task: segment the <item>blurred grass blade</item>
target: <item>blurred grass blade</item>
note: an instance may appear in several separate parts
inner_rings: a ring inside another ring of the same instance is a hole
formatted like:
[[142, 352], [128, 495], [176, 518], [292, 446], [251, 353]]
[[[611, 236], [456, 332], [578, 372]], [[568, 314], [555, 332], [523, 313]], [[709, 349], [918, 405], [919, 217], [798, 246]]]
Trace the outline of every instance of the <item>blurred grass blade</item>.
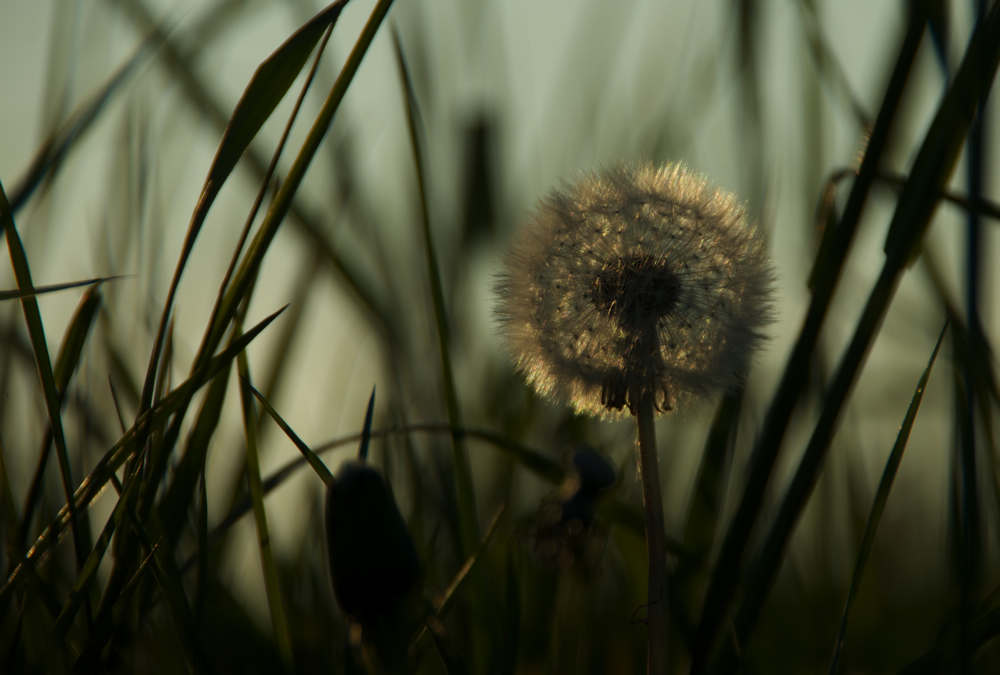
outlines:
[[499, 670], [499, 675], [514, 675], [516, 670], [521, 622], [521, 608], [520, 585], [516, 561], [514, 544], [510, 543], [508, 549], [506, 583], [506, 591], [504, 631], [504, 641]]
[[[283, 669], [286, 674], [295, 672], [291, 639], [281, 597], [280, 585], [269, 533], [261, 481], [260, 466], [257, 443], [257, 422], [249, 376], [248, 360], [244, 351], [237, 356], [237, 365], [241, 382], [240, 390], [246, 440], [247, 477], [253, 507], [260, 555], [264, 576], [266, 593], [273, 631]], [[241, 325], [237, 323], [237, 333], [241, 332]]]
[[27, 326], [36, 366], [43, 390], [45, 402], [56, 448], [62, 486], [69, 508], [69, 517], [73, 538], [78, 572], [82, 570], [86, 559], [86, 549], [90, 547], [83, 540], [78, 522], [77, 510], [72, 498], [74, 490], [70, 463], [62, 425], [60, 399], [53, 372], [41, 316], [36, 299], [30, 295], [33, 289], [27, 257], [16, 229], [6, 194], [0, 183], [0, 228], [5, 231], [11, 261], [18, 289], [27, 293], [20, 301]]
[[0, 291], [0, 301], [12, 299], [31, 297], [78, 287], [98, 284], [125, 278], [124, 276], [114, 276], [110, 277], [97, 278], [75, 282], [71, 282], [53, 285], [39, 286], [26, 290], [17, 289]]
[[918, 2], [910, 6], [908, 26], [856, 179], [853, 184], [838, 225], [827, 229], [816, 257], [809, 283], [812, 296], [803, 326], [785, 368], [779, 387], [772, 400], [753, 451], [749, 474], [742, 498], [729, 526], [703, 601], [701, 616], [692, 646], [692, 675], [699, 675], [704, 669], [710, 651], [726, 618], [739, 578], [745, 550], [763, 504], [764, 496], [793, 412], [803, 392], [820, 331], [855, 234], [865, 202], [876, 175], [926, 23], [926, 17]]
[[293, 198], [304, 178], [306, 172], [332, 122], [338, 108], [393, 0], [379, 0], [322, 107], [283, 183], [275, 196], [230, 285], [220, 306], [218, 322], [225, 325], [232, 319], [248, 290], [279, 227], [291, 208]]
[[[811, 493], [843, 407], [874, 339], [905, 266], [916, 252], [938, 200], [937, 195], [954, 166], [958, 152], [980, 99], [987, 97], [1000, 57], [1000, 3], [992, 7], [988, 16], [978, 23], [961, 66], [941, 104], [917, 155], [910, 177], [895, 211], [886, 244], [886, 262], [867, 303], [826, 398], [821, 414], [762, 550], [752, 568], [746, 585], [747, 591], [735, 614], [734, 622], [738, 636], [743, 642], [754, 624], [776, 574], [788, 539]], [[725, 645], [717, 665], [725, 671], [733, 661], [733, 650]]]
[[[90, 330], [102, 304], [102, 297], [96, 286], [84, 293], [65, 333], [56, 360], [54, 371], [55, 384], [58, 392], [60, 407], [64, 404], [70, 380], [77, 367]], [[49, 425], [42, 443], [38, 464], [27, 494], [21, 530], [14, 535], [16, 544], [21, 551], [26, 548], [29, 527], [42, 493], [44, 482], [45, 470], [53, 441], [53, 432]]]
[[371, 428], [373, 416], [375, 397], [375, 388], [374, 386], [368, 403], [357, 458], [359, 462], [366, 463], [367, 459], [369, 443], [371, 436]]
[[[489, 543], [499, 523], [501, 517], [507, 505], [505, 502], [499, 506], [489, 525], [485, 536], [474, 553], [464, 563], [450, 583], [437, 606], [434, 618], [439, 620], [443, 618], [450, 608], [460, 587], [485, 553]], [[410, 643], [410, 652], [414, 653], [428, 629], [425, 625], [418, 633]]]
[[64, 124], [44, 141], [32, 160], [25, 175], [11, 192], [11, 209], [14, 214], [18, 212], [47, 177], [50, 178], [56, 174], [69, 153], [99, 117], [115, 94], [120, 91], [138, 66], [151, 51], [159, 39], [160, 31], [154, 31], [144, 39], [141, 45], [129, 59], [112, 76], [100, 91], [74, 112]]
[[875, 538], [878, 526], [910, 435], [932, 369], [948, 326], [946, 322], [912, 398], [895, 443], [889, 457], [871, 509], [852, 578], [830, 668], [831, 675], [837, 672], [837, 667], [845, 636], [847, 625]]
[[335, 484], [335, 479], [330, 471], [314, 452], [305, 444], [259, 392], [241, 375], [243, 383], [262, 405], [267, 412], [299, 450], [305, 459], [320, 477], [328, 488]]
[[[265, 319], [237, 339], [225, 350], [216, 356], [163, 399], [157, 407], [138, 420], [99, 461], [88, 477], [83, 481], [73, 497], [74, 508], [85, 507], [100, 494], [113, 472], [117, 471], [125, 461], [135, 450], [136, 427], [150, 419], [152, 429], [161, 426], [208, 381], [225, 367], [272, 321], [282, 312], [284, 308]], [[25, 561], [18, 565], [0, 590], [0, 600], [19, 586], [25, 579], [23, 572], [25, 565], [32, 566], [47, 553], [56, 542], [70, 520], [68, 503], [62, 507], [56, 517], [37, 540], [29, 552]]]
[[273, 54], [260, 64], [252, 77], [234, 111], [225, 132], [206, 182], [206, 191], [211, 185], [216, 192], [221, 187], [257, 134], [299, 75], [314, 48], [329, 25], [336, 22], [347, 0], [340, 0], [328, 6], [286, 40]]
[[[407, 107], [407, 116], [421, 205], [421, 223], [440, 353], [445, 401], [449, 422], [454, 430], [462, 428], [461, 416], [451, 363], [450, 342], [450, 330], [444, 298], [444, 293], [430, 225], [423, 148], [422, 120], [397, 29], [393, 34], [398, 66], [402, 77]], [[476, 500], [470, 465], [461, 436], [453, 431], [453, 467], [455, 475], [459, 529], [461, 536], [460, 547], [465, 555], [469, 555], [479, 538]]]
[[467, 675], [468, 671], [457, 650], [448, 638], [443, 626], [432, 617], [428, 617], [425, 623], [425, 629], [429, 634], [433, 645], [439, 657], [445, 675]]
[[[339, 15], [342, 4], [338, 2], [323, 11], [290, 38], [259, 67], [234, 111], [215, 157], [191, 220], [167, 295], [146, 374], [137, 417], [142, 415], [150, 408], [157, 364], [163, 346], [165, 326], [170, 315], [180, 279], [211, 206], [223, 185], [259, 130], [297, 77], [309, 54], [326, 29]], [[144, 447], [147, 430], [139, 426], [138, 447]], [[227, 325], [233, 314], [227, 314], [222, 322]], [[145, 505], [141, 510], [149, 509], [148, 500], [143, 499]]]
[[204, 478], [204, 470], [208, 449], [218, 427], [226, 395], [232, 365], [230, 361], [213, 379], [199, 411], [182, 457], [177, 466], [174, 476], [159, 505], [160, 518], [165, 534], [170, 542], [176, 542], [187, 517], [186, 511], [200, 477]]
[[53, 633], [56, 644], [61, 644], [65, 638], [68, 630], [85, 598], [95, 574], [102, 560], [116, 527], [125, 517], [125, 510], [131, 502], [136, 487], [139, 483], [134, 474], [130, 477], [126, 484], [115, 508], [106, 523], [71, 591], [57, 619]]

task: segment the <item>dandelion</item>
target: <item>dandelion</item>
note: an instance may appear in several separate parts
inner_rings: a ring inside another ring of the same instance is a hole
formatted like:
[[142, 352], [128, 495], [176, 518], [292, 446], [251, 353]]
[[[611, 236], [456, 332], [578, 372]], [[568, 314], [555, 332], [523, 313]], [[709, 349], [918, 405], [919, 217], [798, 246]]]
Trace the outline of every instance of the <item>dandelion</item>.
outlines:
[[544, 199], [508, 250], [497, 288], [498, 313], [507, 347], [530, 384], [544, 397], [571, 404], [577, 412], [610, 419], [631, 414], [637, 418], [639, 467], [643, 486], [649, 578], [646, 614], [649, 674], [668, 672], [668, 615], [665, 533], [653, 417], [738, 386], [746, 375], [752, 355], [764, 338], [762, 330], [771, 320], [772, 274], [761, 233], [734, 195], [713, 187], [676, 163], [658, 169], [649, 164], [636, 167], [620, 165], [602, 173], [589, 175]]
[[771, 318], [770, 303], [772, 276], [762, 235], [734, 195], [712, 187], [677, 163], [658, 169], [649, 164], [634, 168], [621, 165], [600, 174], [589, 175], [563, 191], [554, 191], [537, 209], [507, 253], [498, 288], [498, 313], [508, 350], [539, 395], [571, 404], [577, 412], [611, 418], [635, 414], [637, 392], [649, 390], [657, 412], [667, 412], [739, 385], [747, 371], [751, 356], [764, 338], [761, 331]]

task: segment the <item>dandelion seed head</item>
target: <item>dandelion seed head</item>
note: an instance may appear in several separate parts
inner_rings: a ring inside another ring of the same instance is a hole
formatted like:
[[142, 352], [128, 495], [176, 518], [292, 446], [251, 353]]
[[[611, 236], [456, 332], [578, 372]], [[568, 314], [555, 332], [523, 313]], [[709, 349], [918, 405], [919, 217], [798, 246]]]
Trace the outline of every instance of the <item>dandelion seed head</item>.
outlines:
[[735, 387], [744, 379], [753, 353], [765, 338], [762, 330], [772, 319], [771, 301], [773, 278], [762, 234], [734, 195], [714, 187], [679, 164], [630, 166], [622, 164], [600, 173], [589, 174], [544, 198], [507, 250], [497, 285], [497, 314], [506, 344], [519, 369], [540, 395], [572, 405], [577, 412], [611, 418], [627, 415], [637, 391], [652, 391], [658, 411], [665, 412]]

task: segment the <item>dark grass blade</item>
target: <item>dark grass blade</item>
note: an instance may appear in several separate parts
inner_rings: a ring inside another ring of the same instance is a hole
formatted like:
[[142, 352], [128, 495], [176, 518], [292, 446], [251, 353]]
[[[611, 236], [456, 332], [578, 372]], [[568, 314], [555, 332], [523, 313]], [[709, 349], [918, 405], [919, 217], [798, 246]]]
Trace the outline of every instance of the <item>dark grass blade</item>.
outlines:
[[[164, 332], [181, 277], [209, 210], [223, 185], [257, 133], [298, 75], [312, 50], [329, 24], [336, 20], [342, 7], [342, 3], [335, 3], [322, 12], [291, 37], [270, 57], [262, 63], [252, 78], [231, 118], [217, 152], [191, 220], [167, 295], [146, 373], [137, 417], [142, 415], [151, 407], [154, 376], [164, 341]], [[140, 425], [138, 445], [144, 447], [147, 430]], [[222, 323], [228, 325], [234, 313], [224, 313]], [[150, 509], [150, 500], [144, 498], [141, 513]]]
[[97, 278], [75, 282], [71, 282], [60, 284], [41, 286], [23, 290], [20, 289], [0, 291], [0, 301], [14, 299], [30, 297], [79, 287], [99, 284], [105, 282], [118, 280], [127, 277], [123, 276], [114, 276], [110, 277]]
[[122, 90], [136, 69], [151, 52], [159, 38], [158, 31], [147, 36], [133, 55], [116, 71], [99, 92], [95, 94], [75, 112], [69, 118], [62, 127], [54, 132], [44, 141], [32, 160], [25, 175], [12, 190], [10, 202], [12, 212], [17, 213], [42, 183], [56, 174], [71, 151], [102, 113], [115, 94]]
[[[396, 56], [402, 79], [407, 106], [407, 116], [421, 205], [421, 224], [440, 354], [446, 408], [449, 422], [454, 430], [462, 427], [460, 408], [452, 369], [450, 343], [450, 328], [446, 310], [442, 282], [430, 224], [423, 153], [423, 130], [421, 116], [397, 30], [393, 32]], [[457, 433], [452, 436], [453, 451], [452, 458], [455, 480], [461, 549], [465, 555], [469, 555], [479, 539], [476, 500], [470, 465], [461, 437]]]
[[[173, 414], [203, 386], [224, 368], [265, 328], [284, 310], [279, 310], [236, 339], [228, 348], [212, 359], [164, 398], [156, 408], [138, 420], [137, 425], [151, 420], [151, 428], [162, 427]], [[88, 505], [98, 496], [110, 479], [112, 473], [118, 470], [135, 450], [136, 425], [132, 426], [100, 460], [75, 493], [73, 500], [74, 508], [82, 508]], [[65, 504], [54, 520], [36, 541], [27, 558], [8, 578], [0, 591], [0, 601], [26, 579], [23, 573], [25, 565], [33, 565], [46, 555], [62, 534], [69, 522], [69, 507]]]
[[[29, 294], [20, 300], [25, 318], [39, 376], [44, 394], [45, 402], [56, 448], [62, 486], [69, 508], [69, 520], [72, 532], [78, 572], [82, 570], [86, 557], [86, 551], [89, 547], [83, 539], [79, 524], [76, 506], [72, 498], [74, 485], [61, 417], [61, 404], [46, 341], [41, 316], [36, 299]], [[27, 257], [16, 229], [6, 194], [0, 183], [0, 226], [5, 232], [12, 265], [18, 289], [30, 293], [33, 289]]]
[[200, 478], [203, 480], [205, 463], [209, 446], [219, 424], [228, 386], [229, 376], [233, 367], [230, 361], [213, 379], [199, 411], [182, 457], [175, 472], [174, 477], [159, 505], [160, 519], [169, 542], [176, 542], [187, 517], [187, 509]]
[[226, 324], [231, 320], [247, 292], [279, 227], [291, 208], [293, 197], [301, 184], [307, 170], [332, 122], [342, 100], [393, 0], [379, 0], [322, 107], [283, 183], [275, 196], [230, 285], [220, 306], [219, 322]]
[[[457, 596], [457, 593], [485, 553], [491, 539], [499, 523], [501, 517], [507, 505], [503, 503], [497, 510], [492, 519], [486, 534], [474, 553], [466, 561], [456, 574], [446, 589], [436, 609], [434, 617], [440, 620], [447, 614]], [[425, 634], [429, 632], [425, 626], [418, 633], [410, 643], [410, 652], [412, 653], [416, 650]]]
[[[735, 614], [734, 621], [737, 634], [743, 641], [754, 624], [776, 574], [788, 539], [813, 488], [842, 409], [876, 334], [903, 270], [918, 251], [923, 235], [938, 202], [937, 195], [950, 174], [979, 101], [987, 96], [1000, 60], [1000, 5], [996, 5], [977, 26], [962, 64], [941, 104], [916, 158], [913, 170], [895, 211], [886, 242], [886, 262], [860, 318], [856, 330], [831, 386], [815, 429], [762, 550], [753, 566], [746, 585], [747, 591]], [[718, 663], [722, 670], [731, 670], [732, 650], [724, 648]]]
[[375, 388], [374, 386], [368, 403], [360, 442], [357, 457], [358, 461], [364, 463], [367, 461], [368, 449], [371, 437], [371, 428], [373, 417], [375, 397]]
[[[478, 429], [464, 429], [460, 432], [467, 437], [479, 439], [494, 445], [540, 477], [554, 485], [560, 484], [566, 475], [563, 467], [537, 451], [495, 432]], [[598, 499], [596, 507], [597, 513], [609, 522], [624, 528], [640, 538], [645, 536], [644, 516], [634, 507], [614, 498], [609, 494]], [[218, 541], [234, 524], [252, 509], [251, 500], [247, 497], [235, 504], [225, 519], [213, 530], [208, 539], [209, 547]], [[263, 491], [265, 495], [276, 489], [297, 471], [309, 463], [303, 451], [303, 457], [288, 462], [262, 482]], [[406, 434], [413, 432], [452, 433], [448, 424], [414, 424], [406, 427], [397, 427], [372, 431], [371, 438], [381, 438], [391, 434]], [[361, 433], [347, 436], [316, 446], [316, 454], [359, 442]], [[665, 541], [668, 552], [683, 558], [691, 556], [683, 544], [668, 535]], [[258, 399], [279, 425], [285, 424], [256, 390], [252, 390]], [[301, 451], [309, 447], [295, 438], [293, 430], [289, 428], [285, 431]], [[194, 554], [182, 566], [185, 571], [191, 568], [195, 561]]]
[[[243, 383], [257, 399], [275, 422], [302, 453], [303, 457], [310, 465], [328, 488], [335, 484], [335, 478], [319, 457], [305, 444], [259, 392], [248, 382], [244, 379]], [[370, 419], [366, 419], [366, 423], [370, 423]], [[363, 431], [362, 440], [366, 436]], [[370, 426], [368, 432], [370, 436]]]
[[[899, 675], [934, 675], [955, 671], [955, 656], [961, 646], [958, 629], [952, 628], [944, 633], [928, 651], [898, 671]], [[1000, 636], [1000, 606], [986, 612], [971, 622], [968, 627], [966, 648], [972, 653], [979, 651], [991, 641]]]
[[[125, 12], [140, 30], [156, 33], [161, 46], [157, 51], [165, 66], [199, 112], [208, 118], [220, 131], [224, 131], [230, 119], [223, 106], [216, 101], [211, 87], [200, 78], [183, 52], [158, 25], [143, 3], [136, 0], [120, 0]], [[367, 288], [349, 262], [342, 259], [326, 235], [326, 229], [317, 217], [303, 209], [301, 205], [292, 204], [289, 211], [294, 224], [326, 262], [330, 264], [347, 288], [376, 326], [391, 335], [389, 327], [385, 322], [377, 300], [371, 289]], [[259, 180], [265, 176], [268, 161], [251, 146], [247, 151], [245, 165], [255, 173], [255, 177]], [[355, 71], [365, 53], [356, 51], [350, 60], [350, 70]], [[343, 84], [344, 90], [354, 74], [351, 72]], [[384, 16], [386, 7], [382, 7], [380, 16]]]
[[772, 401], [753, 452], [748, 480], [737, 510], [728, 528], [702, 607], [702, 613], [692, 647], [692, 674], [703, 672], [709, 652], [723, 625], [737, 584], [745, 550], [763, 504], [764, 495], [792, 414], [804, 390], [814, 349], [870, 189], [874, 181], [904, 89], [921, 40], [926, 20], [918, 5], [910, 5], [914, 9], [862, 162], [838, 225], [828, 229], [819, 249], [810, 281], [812, 296], [804, 324], [788, 361], [781, 381]]
[[122, 520], [139, 483], [133, 474], [126, 483], [115, 509], [108, 519], [71, 591], [57, 619], [53, 632], [54, 639], [58, 645], [64, 641], [67, 632], [83, 602], [114, 533], [116, 527]]
[[503, 648], [500, 655], [499, 675], [514, 675], [516, 670], [521, 624], [521, 595], [515, 545], [511, 542], [508, 547], [504, 617], [504, 635]]
[[[64, 404], [69, 382], [79, 362], [85, 344], [102, 302], [102, 296], [95, 287], [88, 290], [81, 299], [67, 329], [57, 356], [53, 375], [59, 396], [60, 407]], [[53, 433], [50, 426], [47, 431], [39, 455], [38, 464], [27, 494], [23, 516], [22, 528], [16, 535], [15, 541], [21, 550], [26, 549], [28, 530], [42, 492], [44, 474], [53, 441]]]
[[708, 579], [707, 566], [720, 518], [728, 471], [731, 460], [743, 397], [743, 390], [723, 397], [705, 444], [702, 460], [691, 499], [683, 539], [683, 548], [689, 555], [681, 557], [671, 577], [671, 585], [675, 590], [671, 595], [671, 601], [681, 612], [673, 611], [672, 621], [678, 622], [687, 630], [692, 631], [691, 620], [692, 613], [696, 611], [696, 603]]
[[340, 0], [329, 5], [287, 39], [280, 47], [257, 68], [235, 109], [229, 122], [206, 182], [217, 191], [226, 180], [257, 134], [299, 75], [316, 45], [329, 26], [335, 24], [347, 0]]
[[838, 661], [842, 650], [847, 626], [855, 600], [874, 541], [878, 526], [904, 453], [930, 374], [943, 340], [948, 324], [946, 324], [940, 335], [924, 372], [915, 390], [895, 443], [889, 457], [870, 512], [852, 578], [830, 668], [831, 675], [837, 672]]
[[[295, 672], [291, 637], [282, 598], [279, 579], [270, 538], [261, 480], [260, 465], [257, 444], [257, 431], [258, 427], [253, 399], [248, 362], [245, 352], [241, 352], [236, 359], [241, 382], [240, 391], [246, 441], [247, 478], [252, 502], [266, 593], [272, 626], [283, 670], [287, 674]], [[237, 324], [237, 333], [242, 326]]]
[[439, 657], [445, 675], [467, 675], [468, 671], [457, 650], [451, 642], [441, 624], [435, 622], [432, 617], [427, 619], [425, 628]]

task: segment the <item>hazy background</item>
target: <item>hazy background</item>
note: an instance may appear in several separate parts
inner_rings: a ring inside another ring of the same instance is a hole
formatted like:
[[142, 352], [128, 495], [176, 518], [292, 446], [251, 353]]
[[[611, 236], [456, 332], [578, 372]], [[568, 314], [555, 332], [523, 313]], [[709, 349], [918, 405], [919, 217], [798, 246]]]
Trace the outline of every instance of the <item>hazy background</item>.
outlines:
[[[354, 263], [367, 285], [407, 326], [409, 363], [397, 381], [371, 318], [290, 221], [283, 225], [262, 269], [248, 324], [289, 303], [302, 314], [270, 401], [310, 445], [359, 431], [372, 384], [379, 388], [377, 426], [394, 423], [400, 407], [411, 421], [446, 421], [440, 388], [437, 343], [419, 227], [419, 202], [402, 89], [390, 34], [398, 27], [425, 121], [430, 215], [454, 328], [456, 375], [467, 425], [495, 428], [531, 409], [522, 439], [559, 459], [566, 425], [582, 424], [607, 453], [624, 464], [632, 451], [632, 425], [585, 422], [529, 397], [505, 358], [490, 314], [499, 247], [539, 197], [579, 173], [623, 160], [681, 161], [744, 198], [767, 232], [778, 277], [777, 324], [752, 373], [725, 508], [735, 509], [751, 442], [801, 324], [809, 293], [805, 285], [818, 241], [815, 213], [823, 181], [833, 172], [854, 167], [864, 148], [863, 123], [874, 119], [905, 27], [904, 3], [886, 0], [599, 0], [433, 1], [397, 0], [366, 58], [297, 197], [342, 257]], [[80, 421], [82, 408], [111, 412], [107, 382], [114, 350], [140, 384], [183, 235], [221, 136], [156, 52], [149, 53], [58, 172], [16, 215], [36, 286], [115, 274], [130, 277], [106, 286], [105, 308], [78, 372], [68, 418]], [[775, 594], [820, 584], [848, 585], [857, 547], [855, 504], [869, 504], [913, 391], [945, 319], [922, 260], [906, 273], [844, 417], [815, 494], [794, 538]], [[0, 0], [0, 179], [10, 195], [42, 141], [133, 54], [142, 38], [126, 2]], [[947, 345], [930, 383], [882, 524], [871, 568], [886, 594], [945, 593], [948, 507], [954, 439], [954, 378]], [[228, 117], [257, 65], [322, 6], [318, 1], [145, 1]], [[176, 382], [185, 378], [258, 180], [238, 167], [211, 213], [177, 296], [175, 346]], [[23, 502], [46, 417], [36, 373], [16, 353], [26, 331], [18, 302], [0, 303], [3, 403], [0, 426], [16, 499]], [[877, 183], [821, 340], [820, 371], [831, 377], [878, 271], [895, 192]], [[714, 401], [659, 424], [668, 531], [680, 536]], [[905, 174], [946, 84], [946, 72], [926, 35], [884, 168]], [[209, 458], [210, 525], [223, 519], [242, 466], [243, 428], [233, 385]], [[266, 500], [276, 551], [289, 555], [301, 548], [322, 483], [304, 470]], [[353, 0], [344, 11], [281, 163], [286, 169], [374, 3]], [[926, 240], [953, 301], [961, 307], [965, 212], [945, 203], [934, 219]], [[252, 521], [245, 518], [228, 539], [232, 590], [265, 627], [268, 619]], [[769, 502], [775, 502], [812, 429], [817, 400], [802, 406], [785, 444]], [[505, 470], [495, 450], [471, 445], [482, 523], [493, 513], [493, 471]], [[995, 223], [987, 227], [982, 312], [988, 335], [998, 333]], [[81, 291], [38, 298], [53, 354]], [[949, 2], [948, 67], [957, 66], [972, 25], [972, 2]], [[515, 469], [514, 518], [529, 518], [550, 487]], [[250, 362], [262, 380], [273, 362], [286, 315], [249, 348]], [[299, 453], [267, 423], [261, 453], [265, 476]], [[83, 475], [106, 448], [94, 432], [70, 424], [69, 442], [84, 449], [75, 476]], [[289, 94], [253, 145], [269, 157], [295, 98]], [[993, 163], [998, 114], [989, 106], [986, 197], [999, 200]], [[998, 562], [997, 518], [984, 521], [987, 569]], [[997, 504], [995, 463], [985, 462], [981, 478], [983, 503]], [[90, 511], [98, 529], [113, 505], [107, 498]], [[396, 489], [405, 515], [414, 507], [402, 480]], [[355, 451], [349, 446], [324, 459], [332, 468]], [[15, 287], [10, 266], [2, 263], [0, 289]], [[623, 491], [637, 499], [633, 466]], [[103, 421], [113, 443], [118, 423], [112, 415]], [[952, 181], [964, 193], [964, 159]], [[433, 442], [417, 437], [423, 457], [434, 451]], [[59, 474], [49, 465], [54, 496]]]

